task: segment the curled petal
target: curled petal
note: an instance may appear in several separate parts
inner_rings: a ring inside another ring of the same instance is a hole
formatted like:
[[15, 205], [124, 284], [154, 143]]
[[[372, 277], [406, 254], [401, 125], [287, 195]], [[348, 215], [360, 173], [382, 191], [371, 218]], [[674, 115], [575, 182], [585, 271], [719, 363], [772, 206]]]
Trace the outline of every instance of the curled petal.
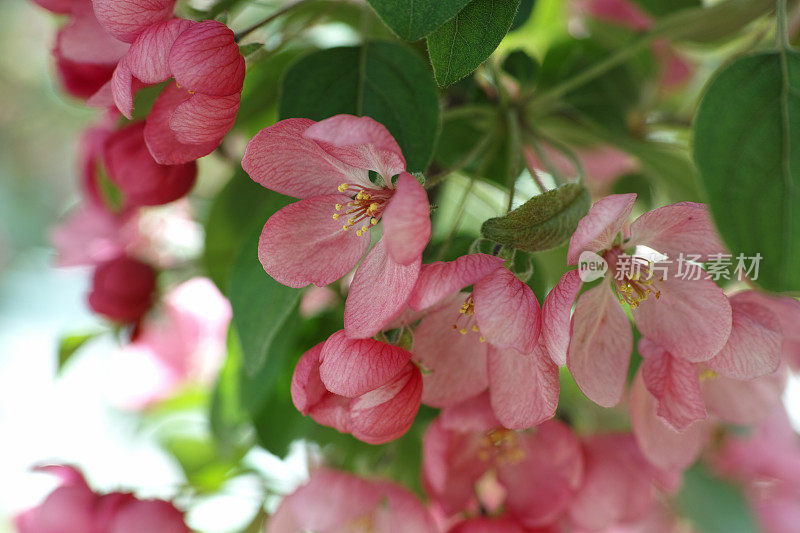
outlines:
[[542, 310], [543, 318], [542, 337], [547, 353], [558, 366], [565, 366], [570, 337], [570, 317], [573, 305], [582, 285], [577, 269], [565, 273], [555, 287], [550, 291], [545, 299]]
[[94, 11], [99, 22], [107, 32], [122, 41], [131, 42], [141, 33], [150, 26], [171, 18], [174, 7], [175, 0], [93, 0]]
[[533, 291], [506, 268], [500, 268], [476, 282], [474, 288], [474, 305], [475, 317], [481, 334], [493, 345], [500, 348], [512, 348], [523, 353], [531, 353], [535, 347], [539, 337], [541, 320], [539, 304]]
[[621, 231], [630, 214], [636, 199], [636, 194], [621, 194], [607, 196], [594, 203], [587, 214], [580, 220], [576, 229], [570, 240], [567, 260], [567, 264], [577, 264], [580, 254], [584, 251], [598, 252], [610, 248], [616, 235]]
[[56, 46], [60, 55], [67, 60], [82, 64], [100, 65], [113, 67], [125, 54], [128, 49], [128, 45], [108, 35], [97, 21], [89, 2], [81, 1], [74, 4], [71, 21], [58, 32]]
[[[352, 282], [345, 306], [344, 325], [347, 336], [354, 338], [364, 338], [373, 336], [387, 325], [402, 311], [419, 275], [421, 258], [408, 265], [402, 265], [394, 262], [386, 251], [385, 239], [381, 239], [366, 256], [357, 269]], [[368, 240], [366, 236], [361, 238]]]
[[405, 161], [399, 146], [387, 129], [381, 124], [368, 117], [358, 117], [350, 115], [336, 115], [315, 124], [304, 133], [305, 137], [319, 142], [323, 149], [337, 159], [353, 167], [372, 170], [381, 174], [387, 182], [393, 176], [405, 170]]
[[170, 51], [177, 38], [196, 22], [182, 19], [172, 19], [148, 27], [134, 40], [126, 57], [126, 62], [133, 76], [146, 84], [153, 84], [162, 82], [172, 77], [169, 63]]
[[541, 342], [531, 354], [523, 354], [511, 349], [500, 349], [490, 346], [488, 362], [491, 402], [495, 414], [504, 427], [512, 429], [525, 429], [536, 426], [544, 421], [553, 417], [558, 403], [559, 389], [558, 368], [546, 354]]
[[704, 271], [698, 271], [699, 279], [679, 275], [676, 263], [656, 263], [654, 271], [664, 265], [666, 269], [662, 281], [654, 281], [653, 290], [661, 291], [658, 298], [651, 296], [641, 302], [632, 312], [637, 327], [643, 336], [660, 345], [673, 356], [695, 362], [707, 361], [722, 349], [726, 342], [730, 333], [731, 317], [731, 307], [726, 296]]
[[394, 378], [405, 368], [411, 357], [409, 352], [399, 347], [370, 339], [350, 339], [346, 337], [344, 331], [340, 330], [332, 335], [324, 344], [320, 356], [320, 376], [327, 389], [333, 393], [353, 398], [378, 388]]
[[621, 398], [624, 389], [633, 341], [630, 322], [618, 303], [608, 285], [604, 284], [586, 291], [578, 300], [572, 320], [572, 330], [567, 361], [567, 366], [581, 389], [587, 397], [602, 406], [609, 407], [616, 405]]
[[298, 288], [313, 283], [319, 286], [327, 285], [341, 278], [355, 266], [370, 244], [367, 238], [358, 236], [352, 231], [343, 231], [341, 223], [332, 218], [336, 204], [347, 200], [341, 195], [328, 195], [310, 198], [288, 205], [271, 216], [267, 221], [262, 231], [259, 242], [259, 259], [267, 273], [282, 284]]
[[452, 327], [460, 316], [459, 311], [464, 300], [455, 297], [450, 304], [430, 312], [415, 329], [413, 350], [414, 358], [427, 371], [423, 376], [424, 387], [422, 400], [425, 404], [436, 407], [455, 405], [485, 390], [488, 384], [487, 371], [487, 343], [479, 342], [478, 334], [473, 332], [462, 334]]
[[231, 95], [219, 97], [196, 93], [175, 108], [169, 120], [169, 126], [177, 141], [184, 144], [193, 145], [212, 143], [218, 144], [222, 138], [233, 126], [240, 104], [240, 97], [238, 93]]
[[732, 327], [727, 343], [707, 364], [711, 369], [720, 374], [734, 379], [743, 380], [751, 379], [774, 372], [780, 363], [783, 336], [780, 322], [777, 315], [771, 309], [772, 302], [764, 297], [760, 299], [751, 295], [742, 297], [740, 292], [729, 299], [732, 310]]
[[395, 439], [406, 433], [411, 426], [419, 408], [422, 391], [422, 377], [419, 369], [409, 361], [405, 368], [391, 381], [380, 387], [352, 400], [350, 404], [351, 420], [351, 431], [354, 437], [370, 444], [381, 444]]
[[398, 178], [396, 191], [392, 196], [381, 218], [388, 253], [394, 262], [405, 265], [415, 262], [421, 255], [428, 243], [431, 234], [430, 209], [426, 192], [417, 180], [410, 173], [402, 172]]
[[353, 183], [365, 187], [373, 187], [365, 171], [349, 166], [334, 158], [324, 151], [316, 141], [306, 138], [304, 134], [315, 122], [309, 119], [297, 118], [289, 118], [263, 129], [249, 142], [242, 163], [242, 167], [254, 181], [271, 190], [294, 197], [303, 198], [335, 192], [341, 183]]
[[642, 215], [633, 222], [630, 229], [631, 239], [628, 245], [632, 247], [640, 244], [645, 245], [673, 259], [678, 258], [680, 253], [701, 255], [701, 261], [706, 261], [711, 254], [724, 254], [726, 250], [718, 235], [707, 207], [703, 204], [691, 202], [684, 202], [655, 209]]
[[449, 262], [436, 262], [423, 265], [418, 281], [410, 298], [408, 304], [411, 309], [418, 310], [430, 307], [463, 288], [475, 283], [503, 265], [503, 259], [487, 254], [469, 254]]
[[111, 78], [110, 85], [114, 103], [121, 113], [128, 119], [132, 119], [133, 113], [134, 95], [140, 86], [138, 81], [134, 79], [128, 66], [126, 57], [123, 57], [118, 64]]
[[640, 352], [645, 357], [641, 366], [643, 378], [648, 390], [657, 400], [657, 414], [676, 430], [680, 431], [684, 429], [695, 420], [700, 420], [706, 418], [706, 411], [701, 392], [698, 371], [695, 364], [672, 356], [667, 352], [644, 338], [639, 343]]
[[234, 34], [228, 27], [217, 21], [205, 20], [194, 24], [180, 35], [175, 41], [169, 56], [169, 67], [177, 83], [189, 90], [212, 96], [223, 96], [241, 92], [245, 73], [245, 62], [234, 39]]
[[350, 399], [333, 394], [326, 389], [320, 378], [320, 357], [324, 343], [320, 343], [302, 355], [295, 368], [291, 385], [291, 394], [294, 405], [303, 415], [308, 415], [319, 424], [331, 427], [345, 434], [350, 431], [350, 414], [349, 409]]

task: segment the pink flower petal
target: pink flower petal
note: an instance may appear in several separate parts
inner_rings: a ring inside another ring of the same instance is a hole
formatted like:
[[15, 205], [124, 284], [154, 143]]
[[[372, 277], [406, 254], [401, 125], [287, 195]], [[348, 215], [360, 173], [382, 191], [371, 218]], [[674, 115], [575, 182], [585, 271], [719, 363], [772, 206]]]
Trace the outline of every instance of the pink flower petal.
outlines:
[[376, 483], [376, 489], [383, 492], [383, 505], [378, 506], [373, 517], [373, 523], [375, 530], [379, 532], [388, 531], [395, 531], [398, 527], [398, 523], [402, 524], [401, 529], [408, 533], [437, 533], [438, 529], [431, 515], [414, 494], [405, 488], [386, 481]]
[[628, 246], [645, 245], [675, 260], [682, 254], [701, 254], [701, 261], [706, 261], [711, 254], [724, 254], [726, 250], [718, 235], [706, 205], [692, 202], [683, 202], [652, 210], [642, 215], [632, 223], [630, 231], [631, 239]]
[[121, 41], [132, 42], [141, 33], [150, 26], [171, 18], [174, 7], [175, 0], [93, 0], [93, 7], [98, 20], [106, 31]]
[[405, 265], [412, 263], [418, 259], [427, 245], [431, 235], [430, 208], [425, 190], [413, 176], [406, 172], [402, 172], [398, 178], [396, 186], [396, 191], [391, 198], [381, 218], [386, 244], [387, 251], [394, 262]]
[[[387, 325], [402, 311], [419, 275], [421, 258], [408, 265], [401, 265], [394, 262], [386, 252], [385, 239], [381, 239], [370, 251], [356, 270], [345, 305], [344, 326], [348, 336], [354, 338], [364, 338], [373, 336]], [[368, 236], [363, 236], [364, 241], [368, 240]]]
[[800, 301], [792, 297], [772, 295], [751, 290], [747, 290], [736, 294], [737, 301], [751, 301], [767, 305], [776, 315], [780, 323], [783, 336], [782, 349], [782, 360], [786, 361], [793, 369], [800, 369], [800, 325]]
[[169, 67], [177, 83], [188, 90], [212, 96], [224, 96], [241, 92], [245, 73], [245, 62], [234, 39], [234, 34], [228, 27], [218, 21], [206, 20], [194, 24], [180, 35], [175, 41], [169, 56]]
[[490, 273], [503, 265], [503, 259], [487, 254], [469, 254], [448, 262], [436, 262], [423, 265], [418, 281], [408, 302], [410, 308], [416, 310], [428, 308], [463, 288], [473, 284]]
[[632, 385], [630, 397], [631, 419], [633, 431], [640, 448], [645, 457], [653, 464], [664, 469], [680, 471], [692, 464], [698, 456], [707, 439], [709, 425], [704, 421], [696, 421], [687, 426], [683, 431], [679, 432], [672, 428], [656, 414], [657, 402], [647, 389], [640, 371]]
[[491, 405], [489, 391], [485, 391], [454, 405], [446, 407], [440, 411], [440, 417], [441, 423], [444, 428], [462, 432], [484, 432], [499, 428], [503, 425], [496, 418]]
[[177, 141], [186, 144], [193, 145], [208, 143], [218, 143], [231, 128], [234, 124], [240, 103], [240, 93], [219, 97], [196, 93], [175, 108], [169, 120], [169, 126]]
[[531, 354], [523, 354], [511, 349], [500, 349], [490, 346], [488, 360], [488, 368], [492, 406], [497, 418], [507, 429], [525, 429], [536, 426], [544, 421], [553, 417], [558, 403], [559, 389], [558, 368], [547, 355], [540, 342]]
[[639, 349], [644, 358], [641, 368], [643, 378], [648, 390], [657, 400], [657, 414], [677, 431], [683, 431], [692, 421], [705, 419], [706, 411], [701, 392], [698, 371], [695, 364], [681, 359], [675, 358], [657, 345], [644, 338], [639, 343]]
[[780, 362], [782, 343], [782, 333], [780, 321], [777, 316], [771, 309], [771, 303], [769, 299], [750, 296], [742, 298], [741, 293], [729, 298], [732, 309], [732, 328], [727, 343], [707, 364], [714, 371], [727, 377], [740, 380], [751, 379], [771, 373], [777, 369]]
[[297, 288], [313, 283], [319, 286], [327, 285], [339, 279], [352, 269], [365, 252], [369, 244], [368, 238], [358, 236], [352, 231], [343, 231], [341, 223], [332, 218], [336, 204], [346, 200], [342, 195], [327, 195], [314, 197], [288, 205], [271, 216], [263, 228], [259, 242], [258, 256], [266, 272], [280, 283]]
[[[632, 312], [637, 327], [643, 336], [657, 343], [674, 356], [694, 362], [707, 361], [722, 349], [730, 333], [731, 316], [730, 305], [727, 298], [719, 287], [702, 270], [700, 279], [692, 279], [688, 275], [685, 280], [678, 274], [677, 263], [655, 263], [654, 273], [663, 265], [666, 269], [662, 281], [654, 280], [653, 289], [660, 291], [660, 298], [651, 296], [641, 302]], [[656, 279], [662, 275], [655, 273]]]
[[177, 38], [196, 23], [192, 21], [181, 19], [172, 19], [148, 27], [134, 40], [126, 57], [126, 62], [133, 76], [146, 84], [154, 84], [162, 82], [172, 77], [169, 61], [170, 51]]
[[542, 319], [543, 325], [541, 334], [547, 353], [558, 366], [565, 366], [570, 337], [570, 319], [572, 308], [582, 285], [578, 271], [573, 270], [565, 273], [555, 287], [550, 291], [545, 299], [542, 310]]
[[735, 380], [722, 376], [711, 377], [703, 381], [701, 385], [704, 400], [709, 411], [727, 422], [740, 425], [748, 425], [756, 423], [772, 412], [780, 404], [786, 381], [786, 372], [779, 370], [770, 374], [746, 381]]
[[[134, 79], [127, 63], [127, 57], [123, 57], [118, 64], [112, 76], [110, 83], [111, 92], [114, 104], [124, 116], [130, 120], [133, 116], [133, 112], [134, 96], [139, 87], [138, 81]], [[104, 89], [102, 89], [90, 100], [99, 100], [101, 95], [98, 93]]]
[[411, 358], [411, 353], [399, 347], [370, 339], [351, 339], [346, 337], [343, 330], [338, 330], [325, 342], [320, 355], [320, 376], [327, 389], [333, 393], [353, 398], [373, 390], [385, 384], [396, 376], [404, 369]]
[[162, 533], [190, 533], [189, 528], [185, 525], [183, 514], [170, 502], [159, 500], [134, 500], [118, 510], [111, 525], [107, 531], [111, 533], [137, 533], [148, 531]]
[[160, 205], [171, 202], [186, 195], [194, 185], [197, 171], [195, 162], [171, 166], [160, 165], [154, 161], [144, 142], [144, 122], [138, 122], [120, 129], [109, 138], [105, 146], [104, 159], [109, 177], [123, 192], [126, 206]]
[[351, 431], [354, 437], [370, 444], [381, 444], [395, 439], [406, 433], [411, 426], [419, 409], [422, 390], [422, 377], [418, 368], [409, 361], [405, 368], [394, 379], [378, 388], [352, 400], [350, 404], [351, 418]]
[[634, 2], [627, 0], [589, 0], [587, 7], [591, 15], [601, 20], [606, 20], [637, 31], [645, 30], [651, 27], [653, 23], [653, 19]]
[[463, 302], [462, 298], [454, 298], [450, 304], [430, 312], [420, 323], [414, 331], [414, 341], [412, 351], [415, 359], [427, 371], [423, 376], [424, 387], [422, 400], [425, 404], [436, 407], [440, 407], [457, 404], [485, 390], [488, 384], [487, 369], [487, 343], [480, 343], [477, 334], [472, 332], [462, 335], [452, 326], [460, 316], [459, 310]]
[[146, 121], [145, 138], [148, 148], [156, 161], [161, 164], [170, 165], [185, 163], [202, 157], [212, 152], [219, 144], [219, 140], [196, 144], [183, 143], [179, 141], [170, 126], [170, 121], [175, 110], [193, 96], [189, 92], [173, 83], [168, 85], [156, 101]]
[[152, 304], [156, 287], [156, 272], [152, 267], [137, 260], [122, 256], [111, 260], [100, 265], [96, 268], [92, 278], [92, 289], [88, 296], [89, 305], [96, 312], [118, 322], [136, 322], [145, 314]]
[[523, 353], [531, 353], [535, 347], [540, 333], [541, 320], [539, 304], [533, 291], [506, 268], [500, 268], [477, 281], [474, 286], [474, 307], [475, 317], [481, 334], [493, 345], [500, 348], [512, 348]]
[[488, 518], [480, 517], [478, 518], [472, 518], [457, 524], [448, 530], [447, 533], [526, 533], [523, 528], [510, 518]]
[[553, 420], [542, 423], [534, 432], [518, 434], [519, 446], [524, 455], [521, 461], [502, 462], [498, 467], [498, 479], [507, 490], [506, 505], [510, 512], [524, 526], [534, 528], [552, 523], [558, 519], [570, 504], [582, 481], [583, 469], [583, 452], [579, 441], [567, 425]]
[[588, 398], [604, 407], [613, 407], [621, 399], [625, 384], [633, 340], [629, 319], [622, 310], [613, 293], [607, 285], [603, 284], [586, 291], [578, 300], [572, 320], [572, 329], [567, 362], [567, 366], [581, 389]]
[[114, 66], [125, 54], [128, 49], [128, 45], [108, 35], [101, 26], [95, 16], [90, 2], [81, 1], [74, 4], [71, 21], [58, 32], [57, 41], [57, 48], [61, 56], [66, 59], [77, 63], [108, 66]]
[[594, 203], [587, 215], [580, 220], [576, 229], [570, 240], [567, 260], [567, 264], [577, 264], [580, 254], [584, 251], [600, 252], [609, 248], [616, 236], [622, 229], [629, 216], [636, 198], [636, 194], [621, 194], [608, 196]]
[[[88, 99], [94, 95], [110, 81], [116, 66], [98, 65], [74, 62], [65, 58], [56, 46], [53, 52], [58, 76], [61, 86], [65, 92], [77, 98]], [[108, 102], [109, 107], [114, 105], [113, 99]]]
[[292, 400], [295, 406], [303, 415], [307, 415], [311, 409], [329, 393], [322, 382], [319, 375], [320, 357], [325, 342], [316, 345], [302, 355], [295, 368], [292, 379], [291, 386], [291, 394]]
[[366, 171], [349, 166], [334, 158], [324, 151], [316, 141], [307, 138], [303, 135], [315, 122], [309, 119], [297, 118], [290, 118], [263, 129], [249, 142], [242, 163], [242, 167], [254, 181], [271, 190], [294, 197], [303, 198], [336, 192], [337, 188], [343, 183], [352, 183], [365, 187], [375, 187], [369, 180]]
[[70, 14], [78, 5], [83, 4], [86, 0], [32, 0], [37, 4], [45, 9], [54, 13], [63, 14]]
[[381, 124], [368, 117], [358, 117], [350, 115], [336, 115], [315, 124], [303, 134], [306, 138], [318, 141], [324, 150], [337, 159], [353, 167], [379, 172], [386, 182], [393, 176], [405, 170], [405, 162], [401, 149], [387, 129]]

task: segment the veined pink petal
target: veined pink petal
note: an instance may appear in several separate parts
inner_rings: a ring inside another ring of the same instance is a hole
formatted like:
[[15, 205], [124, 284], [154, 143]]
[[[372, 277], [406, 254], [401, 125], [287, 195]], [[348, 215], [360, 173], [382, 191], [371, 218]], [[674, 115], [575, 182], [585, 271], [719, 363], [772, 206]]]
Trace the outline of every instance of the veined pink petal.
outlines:
[[108, 33], [124, 42], [131, 42], [142, 32], [151, 25], [164, 21], [172, 17], [175, 0], [93, 0], [94, 10], [98, 20]]
[[57, 48], [61, 56], [66, 59], [81, 64], [112, 66], [116, 64], [128, 49], [128, 45], [107, 34], [97, 21], [90, 2], [83, 1], [74, 3], [71, 21], [58, 31]]
[[200, 93], [196, 93], [176, 107], [169, 120], [169, 126], [177, 141], [186, 144], [218, 143], [231, 128], [234, 124], [240, 103], [240, 94], [236, 93], [228, 96], [210, 96]]
[[574, 496], [580, 486], [583, 475], [583, 452], [579, 441], [568, 426], [555, 420], [543, 422], [534, 432], [517, 434], [518, 444], [523, 455], [520, 461], [501, 462], [498, 466], [498, 479], [507, 490], [506, 505], [510, 512], [524, 526], [534, 528], [547, 525], [557, 520], [572, 502]]
[[408, 302], [409, 307], [415, 310], [420, 310], [430, 307], [463, 288], [473, 284], [493, 271], [503, 266], [503, 259], [487, 254], [469, 254], [448, 262], [436, 262], [423, 265], [418, 281]]
[[353, 436], [369, 444], [381, 444], [395, 439], [406, 433], [411, 426], [419, 409], [422, 390], [422, 377], [419, 369], [409, 361], [406, 366], [395, 378], [378, 388], [353, 399], [350, 404], [351, 420], [351, 431]]
[[536, 426], [544, 421], [553, 417], [558, 403], [559, 389], [558, 368], [547, 355], [541, 341], [531, 354], [523, 354], [513, 349], [500, 349], [490, 346], [488, 357], [488, 367], [491, 401], [495, 414], [504, 427], [512, 429], [525, 429]]
[[540, 307], [535, 295], [528, 285], [519, 280], [512, 272], [505, 268], [500, 268], [475, 282], [473, 294], [475, 316], [480, 332], [488, 342], [499, 348], [512, 348], [523, 353], [531, 353], [535, 347], [539, 337], [541, 322]]
[[[394, 262], [386, 252], [385, 239], [381, 239], [366, 256], [356, 270], [345, 305], [344, 320], [345, 331], [350, 338], [364, 338], [373, 336], [387, 325], [402, 311], [419, 275], [421, 258], [408, 265], [401, 265]], [[368, 240], [366, 235], [361, 239]]]
[[578, 300], [572, 320], [571, 338], [567, 360], [567, 366], [581, 389], [588, 398], [604, 407], [612, 407], [619, 402], [624, 389], [633, 341], [630, 321], [621, 308], [609, 286], [605, 283], [586, 291]]
[[599, 252], [609, 248], [618, 232], [621, 231], [630, 214], [636, 199], [636, 194], [621, 194], [608, 196], [594, 203], [587, 214], [580, 220], [576, 229], [570, 240], [567, 261], [569, 265], [577, 264], [580, 254], [585, 251]]
[[440, 412], [440, 422], [445, 429], [463, 432], [484, 432], [499, 428], [503, 425], [497, 420], [491, 405], [490, 396], [487, 390], [457, 404], [443, 408]]
[[701, 385], [704, 400], [709, 411], [727, 422], [740, 425], [748, 425], [756, 423], [772, 412], [781, 402], [787, 375], [783, 368], [770, 374], [746, 381], [735, 380], [722, 376], [713, 376], [704, 380]]
[[701, 255], [701, 261], [706, 261], [710, 255], [726, 253], [726, 249], [719, 237], [706, 205], [692, 202], [683, 202], [658, 208], [643, 214], [632, 223], [630, 240], [627, 246], [645, 245], [677, 261], [680, 253]]
[[194, 184], [197, 172], [195, 162], [171, 166], [160, 165], [154, 161], [145, 144], [143, 132], [145, 125], [142, 121], [125, 127], [114, 133], [105, 144], [104, 160], [110, 179], [123, 191], [126, 206], [159, 205], [171, 202], [186, 195]]
[[410, 173], [402, 172], [398, 178], [395, 192], [390, 199], [381, 219], [387, 251], [394, 262], [404, 265], [412, 263], [418, 259], [427, 245], [431, 235], [430, 208], [426, 192], [417, 180]]
[[454, 405], [485, 390], [488, 384], [487, 369], [487, 343], [479, 342], [478, 334], [471, 331], [462, 335], [453, 326], [462, 315], [458, 312], [464, 300], [456, 297], [450, 304], [430, 312], [420, 323], [414, 331], [414, 342], [412, 350], [415, 359], [427, 371], [423, 376], [424, 386], [422, 400], [425, 404], [436, 407]]
[[303, 354], [297, 364], [294, 371], [291, 384], [291, 394], [292, 400], [295, 406], [303, 415], [307, 415], [312, 408], [329, 393], [322, 382], [319, 375], [320, 357], [325, 342], [321, 342]]
[[[688, 275], [685, 280], [678, 273], [678, 263], [655, 263], [654, 273], [663, 265], [666, 270], [661, 281], [654, 280], [652, 287], [654, 291], [660, 291], [660, 298], [651, 296], [641, 302], [632, 312], [637, 327], [643, 336], [657, 343], [674, 356], [694, 362], [706, 361], [719, 352], [725, 344], [730, 333], [731, 316], [730, 305], [727, 298], [719, 287], [713, 282], [705, 271], [700, 271], [700, 279], [692, 279]], [[655, 274], [656, 279], [661, 274]]]
[[127, 58], [123, 57], [119, 62], [111, 78], [110, 85], [114, 103], [119, 110], [121, 114], [130, 120], [133, 115], [133, 110], [134, 96], [139, 87], [137, 81], [133, 77], [127, 63]]
[[677, 431], [683, 431], [692, 421], [705, 419], [706, 411], [700, 387], [700, 382], [696, 365], [688, 361], [676, 358], [648, 339], [642, 338], [639, 343], [639, 351], [645, 357], [641, 367], [643, 379], [648, 390], [657, 400], [657, 414]]
[[644, 456], [654, 465], [669, 470], [681, 471], [693, 463], [698, 456], [707, 439], [709, 426], [705, 421], [696, 421], [687, 426], [683, 431], [679, 432], [672, 428], [656, 414], [656, 400], [647, 389], [640, 371], [632, 384], [630, 398], [631, 420], [634, 435]]
[[411, 358], [411, 353], [399, 347], [371, 339], [348, 339], [343, 330], [338, 330], [325, 342], [320, 355], [320, 376], [327, 389], [333, 393], [353, 398], [378, 388], [394, 378], [404, 369]]
[[578, 271], [573, 270], [565, 273], [555, 287], [550, 291], [545, 299], [542, 310], [542, 327], [541, 334], [547, 353], [558, 366], [565, 366], [570, 337], [570, 317], [573, 305], [582, 285]]
[[228, 27], [218, 21], [206, 20], [194, 24], [178, 36], [169, 54], [169, 67], [177, 83], [188, 90], [212, 96], [225, 96], [241, 92], [245, 73], [245, 62], [234, 39], [234, 34]]
[[782, 334], [781, 325], [776, 314], [770, 309], [771, 301], [765, 298], [760, 301], [752, 296], [741, 297], [741, 293], [729, 298], [732, 311], [732, 327], [727, 343], [707, 364], [714, 371], [727, 377], [742, 380], [751, 379], [768, 374], [776, 370], [780, 362], [782, 344]]
[[219, 140], [196, 144], [189, 144], [180, 142], [170, 127], [170, 120], [176, 108], [191, 98], [191, 94], [184, 89], [178, 87], [175, 83], [170, 83], [157, 99], [146, 121], [145, 138], [148, 148], [156, 161], [161, 164], [170, 165], [185, 163], [202, 157], [212, 152], [219, 144]]
[[764, 303], [768, 302], [769, 307], [776, 315], [780, 323], [783, 335], [782, 350], [782, 360], [786, 361], [793, 369], [800, 369], [800, 326], [800, 301], [792, 297], [786, 296], [777, 296], [750, 290], [736, 294], [737, 301], [752, 301]]
[[156, 84], [173, 77], [169, 63], [170, 51], [177, 37], [197, 23], [182, 19], [172, 19], [149, 26], [135, 38], [126, 57], [126, 62], [133, 76], [146, 84]]
[[265, 271], [280, 283], [297, 288], [313, 283], [319, 286], [327, 285], [339, 279], [352, 269], [367, 249], [370, 240], [366, 237], [358, 236], [352, 231], [343, 231], [341, 223], [332, 218], [336, 204], [346, 201], [346, 197], [334, 194], [309, 198], [289, 205], [275, 213], [267, 220], [260, 237], [258, 254]]

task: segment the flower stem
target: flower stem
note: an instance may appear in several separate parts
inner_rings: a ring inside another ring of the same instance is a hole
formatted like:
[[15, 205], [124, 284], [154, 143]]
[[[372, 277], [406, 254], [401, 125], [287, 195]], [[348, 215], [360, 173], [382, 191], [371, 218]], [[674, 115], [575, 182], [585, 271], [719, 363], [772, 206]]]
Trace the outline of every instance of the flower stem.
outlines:
[[787, 48], [790, 46], [788, 34], [787, 13], [787, 0], [777, 0], [776, 5], [776, 34], [777, 46], [780, 48]]
[[296, 1], [285, 6], [264, 19], [236, 33], [234, 39], [238, 43], [246, 36], [293, 9], [298, 6], [306, 2], [308, 0], [296, 0]]

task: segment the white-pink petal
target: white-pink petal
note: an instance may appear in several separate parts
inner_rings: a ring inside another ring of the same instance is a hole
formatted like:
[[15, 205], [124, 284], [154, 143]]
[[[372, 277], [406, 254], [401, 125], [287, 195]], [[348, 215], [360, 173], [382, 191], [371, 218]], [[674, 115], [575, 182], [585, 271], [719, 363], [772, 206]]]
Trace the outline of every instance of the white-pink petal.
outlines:
[[570, 240], [567, 261], [569, 265], [577, 264], [580, 254], [584, 251], [600, 252], [609, 248], [617, 235], [622, 229], [630, 214], [636, 199], [636, 194], [620, 194], [605, 197], [594, 203], [587, 214], [580, 220], [576, 229]]

